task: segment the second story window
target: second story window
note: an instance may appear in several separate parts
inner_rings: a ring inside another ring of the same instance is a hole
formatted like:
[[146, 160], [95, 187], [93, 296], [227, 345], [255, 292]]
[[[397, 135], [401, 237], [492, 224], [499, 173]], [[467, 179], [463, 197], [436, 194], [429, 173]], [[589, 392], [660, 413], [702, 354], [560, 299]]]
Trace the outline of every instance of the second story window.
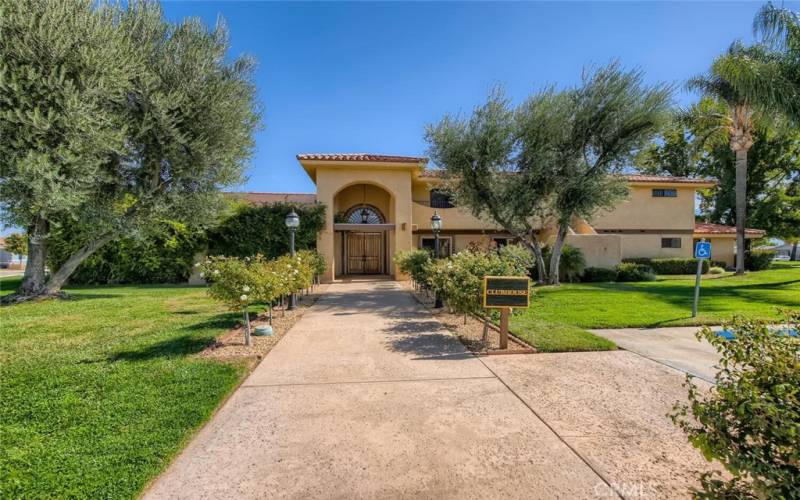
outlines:
[[652, 189], [652, 197], [677, 197], [677, 189]]
[[450, 208], [454, 207], [454, 206], [448, 193], [435, 189], [430, 191], [430, 207], [435, 208]]

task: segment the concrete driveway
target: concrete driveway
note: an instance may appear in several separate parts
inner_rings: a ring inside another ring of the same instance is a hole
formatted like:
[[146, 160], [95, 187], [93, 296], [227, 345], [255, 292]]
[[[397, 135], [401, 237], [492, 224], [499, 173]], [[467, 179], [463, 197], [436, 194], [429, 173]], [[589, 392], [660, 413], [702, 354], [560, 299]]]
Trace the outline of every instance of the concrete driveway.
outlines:
[[715, 349], [706, 341], [698, 341], [695, 334], [701, 327], [693, 327], [675, 327], [648, 329], [635, 328], [590, 330], [594, 333], [614, 341], [620, 347], [681, 371], [691, 374], [712, 383], [717, 370], [719, 356]]
[[394, 282], [333, 284], [325, 295], [287, 334], [145, 494], [146, 498], [600, 498], [642, 496], [684, 496], [704, 462], [664, 416], [673, 400], [682, 397], [679, 373], [628, 352], [474, 357]]

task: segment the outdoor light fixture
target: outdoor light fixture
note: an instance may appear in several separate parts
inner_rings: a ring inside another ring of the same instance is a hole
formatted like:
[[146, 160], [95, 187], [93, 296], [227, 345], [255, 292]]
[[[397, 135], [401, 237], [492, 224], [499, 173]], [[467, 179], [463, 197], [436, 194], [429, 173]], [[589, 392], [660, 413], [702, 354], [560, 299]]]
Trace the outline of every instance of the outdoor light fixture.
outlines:
[[[285, 226], [289, 229], [290, 237], [290, 254], [293, 258], [295, 255], [295, 233], [300, 224], [300, 216], [292, 209], [285, 219]], [[290, 293], [288, 308], [290, 310], [295, 309], [296, 305], [296, 292]]]
[[300, 219], [297, 213], [292, 209], [285, 219], [285, 223], [286, 227], [290, 229], [290, 231], [296, 230], [300, 223]]
[[367, 224], [368, 222], [369, 216], [369, 212], [365, 206], [364, 208], [362, 208], [360, 213], [361, 215], [361, 223], [363, 224]]
[[[442, 219], [435, 210], [431, 218], [431, 228], [434, 235], [434, 259], [439, 259], [440, 255], [439, 233], [441, 229], [442, 225]], [[443, 307], [442, 299], [438, 292], [436, 292], [435, 297], [435, 301], [434, 308], [439, 308]]]
[[442, 220], [440, 216], [438, 215], [437, 211], [434, 211], [434, 213], [431, 218], [431, 229], [433, 230], [434, 234], [438, 234], [438, 233], [441, 229], [442, 224]]

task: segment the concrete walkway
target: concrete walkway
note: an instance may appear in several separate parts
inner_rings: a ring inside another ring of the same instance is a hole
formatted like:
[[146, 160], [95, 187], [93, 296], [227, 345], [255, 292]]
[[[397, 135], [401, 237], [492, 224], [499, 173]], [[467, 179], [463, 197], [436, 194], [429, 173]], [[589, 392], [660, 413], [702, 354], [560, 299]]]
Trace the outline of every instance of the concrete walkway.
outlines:
[[395, 282], [335, 284], [272, 351], [148, 491], [145, 498], [588, 498], [617, 496], [604, 479], [478, 358], [471, 355]]
[[[698, 341], [694, 334], [702, 327], [694, 327], [634, 328], [590, 330], [594, 333], [614, 341], [620, 347], [662, 364], [693, 375], [709, 382], [713, 382], [719, 360], [719, 355], [712, 345], [705, 341]], [[715, 331], [721, 327], [713, 327]]]

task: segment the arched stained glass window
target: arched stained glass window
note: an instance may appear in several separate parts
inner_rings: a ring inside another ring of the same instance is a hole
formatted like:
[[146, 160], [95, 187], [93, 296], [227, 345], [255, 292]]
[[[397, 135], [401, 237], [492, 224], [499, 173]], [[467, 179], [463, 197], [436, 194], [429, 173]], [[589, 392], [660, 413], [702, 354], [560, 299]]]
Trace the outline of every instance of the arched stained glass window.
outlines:
[[348, 224], [382, 224], [386, 222], [382, 214], [374, 207], [367, 205], [362, 205], [351, 208], [347, 214], [346, 219]]

